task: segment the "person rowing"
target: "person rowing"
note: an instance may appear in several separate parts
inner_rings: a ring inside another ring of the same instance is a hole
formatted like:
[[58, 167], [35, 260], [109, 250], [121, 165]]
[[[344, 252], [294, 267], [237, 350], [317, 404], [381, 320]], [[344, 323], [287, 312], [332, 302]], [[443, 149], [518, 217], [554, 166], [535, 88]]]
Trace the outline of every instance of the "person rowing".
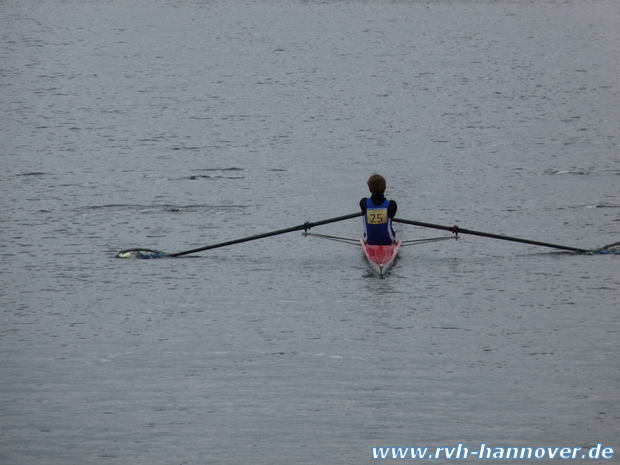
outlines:
[[395, 241], [395, 233], [392, 226], [392, 220], [395, 216], [397, 211], [397, 205], [395, 201], [386, 199], [384, 195], [386, 188], [386, 181], [384, 177], [378, 174], [374, 174], [366, 181], [371, 194], [370, 198], [365, 197], [360, 200], [360, 207], [363, 214], [364, 226], [364, 239], [367, 244], [372, 245], [392, 245]]
[[[296, 226], [205, 246], [171, 254], [148, 248], [135, 248], [122, 250], [116, 254], [116, 258], [139, 258], [144, 259], [170, 257], [176, 257], [250, 241], [279, 235], [291, 232], [303, 230], [305, 235], [312, 235], [356, 244], [360, 243], [369, 262], [374, 264], [370, 266], [383, 278], [393, 264], [399, 249], [402, 245], [452, 239], [452, 237], [431, 238], [412, 241], [408, 241], [404, 244], [402, 240], [396, 239], [392, 224], [394, 222], [448, 231], [455, 234], [454, 238], [458, 238], [458, 234], [466, 234], [553, 248], [587, 254], [620, 254], [620, 241], [595, 249], [586, 249], [573, 247], [466, 229], [455, 226], [445, 226], [396, 218], [397, 207], [396, 202], [385, 198], [386, 182], [382, 175], [374, 174], [366, 181], [372, 197], [360, 199], [360, 212], [314, 222], [306, 222]], [[318, 235], [306, 232], [313, 227], [341, 221], [361, 216], [364, 220], [364, 236], [359, 240]]]

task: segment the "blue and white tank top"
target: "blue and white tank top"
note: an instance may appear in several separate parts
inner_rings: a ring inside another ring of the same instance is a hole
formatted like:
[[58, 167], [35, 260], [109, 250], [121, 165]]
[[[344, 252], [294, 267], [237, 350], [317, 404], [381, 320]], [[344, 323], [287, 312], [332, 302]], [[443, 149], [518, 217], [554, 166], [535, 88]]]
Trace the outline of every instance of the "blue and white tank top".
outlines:
[[395, 238], [395, 234], [392, 225], [392, 220], [388, 216], [388, 207], [390, 200], [386, 199], [382, 204], [378, 206], [374, 204], [370, 198], [366, 198], [366, 213], [364, 217], [365, 232], [364, 237], [367, 243], [373, 245], [389, 245], [393, 243]]

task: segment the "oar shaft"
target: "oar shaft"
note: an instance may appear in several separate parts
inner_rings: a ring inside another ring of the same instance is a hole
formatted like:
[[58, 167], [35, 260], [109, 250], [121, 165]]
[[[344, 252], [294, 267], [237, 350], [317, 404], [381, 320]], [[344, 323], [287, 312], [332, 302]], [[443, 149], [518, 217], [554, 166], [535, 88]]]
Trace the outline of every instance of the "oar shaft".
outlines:
[[170, 257], [176, 257], [208, 250], [240, 243], [274, 236], [305, 229], [309, 229], [313, 227], [336, 222], [362, 216], [362, 212], [352, 214], [338, 217], [319, 221], [311, 223], [309, 222], [288, 228], [265, 233], [215, 244], [194, 249], [175, 253], [167, 255]]
[[467, 234], [503, 240], [522, 243], [558, 249], [584, 253], [590, 253], [590, 250], [542, 242], [519, 238], [495, 234], [471, 230], [456, 227], [445, 226], [421, 222], [396, 218], [392, 221], [406, 224], [437, 229], [444, 230], [461, 234]]

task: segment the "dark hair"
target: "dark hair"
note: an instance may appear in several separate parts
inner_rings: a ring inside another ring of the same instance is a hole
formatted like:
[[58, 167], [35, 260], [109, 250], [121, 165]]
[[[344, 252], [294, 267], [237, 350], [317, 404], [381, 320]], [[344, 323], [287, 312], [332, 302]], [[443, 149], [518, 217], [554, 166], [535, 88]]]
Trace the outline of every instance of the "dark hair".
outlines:
[[386, 189], [386, 181], [384, 177], [378, 174], [374, 174], [368, 179], [367, 184], [371, 193], [374, 194], [383, 194]]

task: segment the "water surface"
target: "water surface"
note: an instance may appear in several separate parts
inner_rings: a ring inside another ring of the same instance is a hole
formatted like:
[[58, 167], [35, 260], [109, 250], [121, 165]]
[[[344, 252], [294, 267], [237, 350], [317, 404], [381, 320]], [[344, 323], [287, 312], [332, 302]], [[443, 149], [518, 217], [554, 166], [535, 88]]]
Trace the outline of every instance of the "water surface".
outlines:
[[[0, 459], [7, 463], [349, 464], [370, 462], [372, 446], [516, 446], [619, 447], [618, 257], [581, 255], [476, 237], [404, 248], [391, 275], [382, 281], [370, 273], [358, 248], [293, 233], [176, 259], [115, 260], [117, 250], [140, 246], [174, 252], [356, 212], [368, 175], [380, 171], [388, 180], [388, 195], [398, 201], [400, 217], [591, 249], [619, 240], [618, 80], [620, 57], [617, 1], [510, 1], [144, 2], [51, 1], [2, 4], [1, 93], [4, 114], [1, 129], [2, 262]], [[358, 238], [362, 226], [357, 219], [318, 228], [318, 232]], [[410, 240], [445, 233], [399, 224], [397, 234]]]

